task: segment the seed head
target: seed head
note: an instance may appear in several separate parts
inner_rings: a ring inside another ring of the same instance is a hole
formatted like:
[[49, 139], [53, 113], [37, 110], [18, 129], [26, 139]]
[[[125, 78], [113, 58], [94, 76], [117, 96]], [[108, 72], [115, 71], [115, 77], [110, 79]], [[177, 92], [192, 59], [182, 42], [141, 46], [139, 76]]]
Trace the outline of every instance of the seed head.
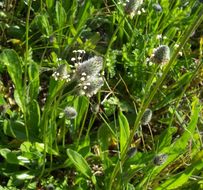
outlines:
[[102, 70], [103, 66], [103, 58], [99, 56], [95, 56], [95, 57], [89, 59], [83, 62], [79, 63], [78, 64], [75, 71], [74, 78], [78, 80], [79, 79], [82, 77], [89, 76], [94, 76], [98, 75], [101, 70]]
[[103, 85], [104, 83], [102, 77], [97, 76], [93, 76], [89, 78], [85, 81], [79, 84], [79, 94], [82, 95], [86, 95], [87, 97], [91, 97], [98, 92]]
[[170, 51], [169, 47], [165, 45], [162, 45], [160, 46], [155, 50], [151, 59], [154, 63], [160, 64], [164, 64], [168, 62], [170, 59]]
[[137, 148], [133, 147], [129, 148], [129, 149], [127, 153], [128, 158], [130, 158], [134, 156], [137, 151]]
[[149, 124], [150, 120], [151, 122], [152, 114], [152, 110], [150, 109], [146, 109], [143, 115], [141, 122], [142, 125], [146, 125]]
[[100, 108], [99, 104], [93, 104], [91, 107], [91, 111], [95, 114], [97, 114], [98, 113]]
[[128, 0], [128, 1], [125, 7], [125, 13], [129, 15], [130, 15], [131, 18], [134, 17], [137, 12], [138, 8], [143, 4], [143, 0]]
[[64, 112], [65, 116], [69, 119], [74, 119], [77, 115], [77, 110], [76, 112], [75, 108], [67, 106], [64, 110]]
[[155, 156], [153, 161], [155, 165], [160, 166], [161, 165], [167, 160], [168, 156], [167, 154], [161, 154], [156, 156]]
[[53, 76], [55, 80], [70, 80], [70, 76], [67, 71], [67, 67], [66, 64], [61, 64], [52, 75]]
[[153, 7], [155, 11], [160, 12], [162, 12], [162, 8], [160, 4], [156, 3], [155, 3], [151, 6]]
[[54, 190], [55, 188], [53, 184], [50, 184], [46, 186], [46, 190]]

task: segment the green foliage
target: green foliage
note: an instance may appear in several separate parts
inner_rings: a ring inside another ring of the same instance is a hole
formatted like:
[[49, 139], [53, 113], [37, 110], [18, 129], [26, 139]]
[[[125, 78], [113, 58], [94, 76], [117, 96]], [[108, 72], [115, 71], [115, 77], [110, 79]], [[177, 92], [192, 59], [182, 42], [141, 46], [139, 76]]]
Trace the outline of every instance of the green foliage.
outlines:
[[21, 62], [19, 58], [17, 53], [14, 50], [10, 49], [5, 49], [1, 55], [1, 58], [3, 65], [4, 63], [7, 68], [7, 70], [15, 86], [15, 90], [14, 93], [15, 99], [22, 111], [26, 111], [24, 110], [25, 108], [23, 96], [22, 76], [22, 69]]
[[[123, 1], [112, 1], [80, 0], [66, 1], [62, 0], [30, 1], [11, 1], [5, 0], [0, 3], [0, 41], [0, 140], [0, 189], [54, 189], [58, 190], [71, 189], [133, 189], [201, 189], [203, 183], [202, 144], [202, 84], [202, 55], [203, 43], [201, 23], [203, 19], [202, 5], [200, 1], [167, 0], [155, 1], [132, 1], [126, 6]], [[66, 117], [67, 107], [74, 110], [74, 117]], [[146, 109], [151, 114], [145, 123], [142, 117], [146, 117]], [[97, 67], [94, 57], [99, 59], [100, 65]], [[86, 91], [92, 87], [93, 91], [87, 95]], [[98, 89], [94, 90], [93, 83]]]
[[120, 130], [120, 149], [122, 152], [125, 145], [128, 140], [130, 134], [130, 130], [128, 121], [126, 117], [124, 116], [122, 112], [119, 112], [118, 118]]
[[86, 161], [81, 155], [76, 152], [72, 150], [68, 149], [67, 152], [68, 155], [70, 159], [78, 170], [86, 176], [86, 177], [90, 178], [92, 174], [91, 173], [91, 169]]

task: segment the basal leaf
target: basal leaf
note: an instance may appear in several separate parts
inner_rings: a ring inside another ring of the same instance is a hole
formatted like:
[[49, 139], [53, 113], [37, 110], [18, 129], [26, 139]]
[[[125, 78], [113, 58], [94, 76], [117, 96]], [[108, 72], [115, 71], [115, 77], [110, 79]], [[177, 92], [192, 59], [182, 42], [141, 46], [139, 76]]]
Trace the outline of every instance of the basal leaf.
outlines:
[[70, 159], [76, 168], [78, 170], [87, 177], [90, 178], [91, 178], [92, 174], [91, 169], [86, 161], [80, 154], [73, 150], [69, 149], [67, 149], [67, 153]]
[[125, 145], [128, 140], [130, 134], [130, 130], [128, 121], [126, 117], [125, 117], [121, 111], [120, 111], [118, 116], [120, 131], [120, 147], [121, 153]]
[[14, 96], [17, 103], [21, 109], [23, 112], [24, 110], [24, 106], [23, 101], [24, 103], [23, 96], [24, 98], [23, 94], [22, 79], [22, 75], [21, 62], [17, 54], [14, 50], [10, 49], [5, 49], [1, 55], [0, 58], [3, 63], [7, 68], [9, 74], [15, 86], [15, 92]]
[[15, 153], [10, 150], [6, 148], [2, 149], [0, 149], [0, 155], [4, 157], [8, 163], [14, 164], [18, 164], [19, 163], [19, 159], [18, 161], [17, 157], [16, 153]]
[[38, 136], [39, 132], [39, 127], [41, 115], [40, 114], [40, 108], [38, 102], [35, 100], [34, 100], [29, 104], [28, 117], [28, 124], [29, 126], [36, 136]]
[[30, 80], [29, 85], [29, 96], [31, 101], [35, 99], [37, 99], [38, 94], [39, 90], [39, 69], [37, 64], [33, 62], [33, 63], [30, 64], [28, 69], [29, 79]]

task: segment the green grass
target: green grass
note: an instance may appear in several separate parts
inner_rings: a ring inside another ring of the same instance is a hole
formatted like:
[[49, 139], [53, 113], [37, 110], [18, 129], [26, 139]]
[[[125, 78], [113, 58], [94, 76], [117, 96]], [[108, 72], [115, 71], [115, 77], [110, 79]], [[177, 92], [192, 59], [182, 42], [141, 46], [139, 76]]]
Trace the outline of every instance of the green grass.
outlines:
[[[11, 1], [5, 0], [0, 4], [2, 8], [0, 12], [1, 43], [0, 50], [0, 189], [7, 189], [102, 189], [158, 190], [165, 189], [203, 189], [202, 130], [203, 119], [202, 104], [203, 69], [202, 64], [203, 38], [202, 34], [203, 4], [199, 1], [193, 0], [189, 1], [183, 0], [172, 1], [166, 0], [159, 0], [162, 10], [155, 10], [155, 0], [141, 2], [134, 16], [130, 15], [131, 9], [118, 1], [96, 1], [92, 0], [80, 1], [55, 1], [51, 0], [41, 1]], [[165, 64], [162, 63], [162, 55], [157, 55], [155, 49], [162, 45], [170, 48], [170, 54], [165, 55]], [[75, 65], [74, 59], [89, 66], [84, 67]], [[78, 114], [67, 112], [67, 107], [73, 107]], [[146, 109], [153, 114], [146, 116]]]

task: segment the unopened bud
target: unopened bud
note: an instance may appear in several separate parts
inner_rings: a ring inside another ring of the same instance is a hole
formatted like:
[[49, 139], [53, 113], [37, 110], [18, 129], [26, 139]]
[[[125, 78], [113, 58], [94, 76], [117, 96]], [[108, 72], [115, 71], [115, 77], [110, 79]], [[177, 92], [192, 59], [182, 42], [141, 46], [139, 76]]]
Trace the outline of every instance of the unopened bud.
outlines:
[[76, 108], [70, 107], [69, 106], [65, 108], [64, 111], [65, 116], [69, 119], [74, 119], [77, 115], [77, 111], [74, 109]]
[[150, 120], [151, 122], [152, 114], [152, 110], [150, 109], [146, 109], [143, 115], [141, 122], [142, 125], [146, 125], [149, 124]]
[[167, 160], [168, 156], [167, 154], [162, 154], [155, 156], [155, 157], [153, 161], [155, 165], [160, 166], [161, 165]]

